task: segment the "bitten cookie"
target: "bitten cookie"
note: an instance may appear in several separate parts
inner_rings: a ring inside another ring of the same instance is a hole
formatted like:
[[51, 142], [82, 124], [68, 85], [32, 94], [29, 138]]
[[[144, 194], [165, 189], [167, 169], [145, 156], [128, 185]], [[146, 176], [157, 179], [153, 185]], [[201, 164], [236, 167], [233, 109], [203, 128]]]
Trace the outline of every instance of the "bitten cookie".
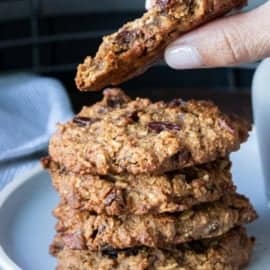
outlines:
[[230, 117], [222, 113], [213, 103], [205, 101], [190, 101], [174, 100], [168, 103], [162, 101], [153, 103], [148, 99], [138, 98], [131, 101], [120, 89], [109, 89], [104, 92], [104, 100], [90, 107], [84, 107], [80, 113], [70, 122], [58, 126], [58, 131], [52, 136], [49, 146], [49, 152], [52, 159], [62, 165], [68, 170], [78, 174], [96, 174], [100, 175], [128, 173], [133, 174], [160, 174], [164, 172], [188, 167], [213, 161], [221, 157], [225, 157], [231, 152], [239, 149], [240, 143], [247, 139], [250, 125], [236, 117]]
[[225, 14], [235, 8], [243, 6], [247, 0], [156, 0], [154, 7], [144, 14], [144, 16], [123, 26], [119, 31], [111, 35], [104, 37], [101, 45], [95, 57], [87, 57], [84, 62], [78, 66], [76, 78], [76, 83], [78, 88], [83, 91], [100, 90], [107, 86], [117, 85], [125, 81], [142, 73], [161, 57], [163, 52], [167, 46], [169, 44], [181, 35], [207, 22]]

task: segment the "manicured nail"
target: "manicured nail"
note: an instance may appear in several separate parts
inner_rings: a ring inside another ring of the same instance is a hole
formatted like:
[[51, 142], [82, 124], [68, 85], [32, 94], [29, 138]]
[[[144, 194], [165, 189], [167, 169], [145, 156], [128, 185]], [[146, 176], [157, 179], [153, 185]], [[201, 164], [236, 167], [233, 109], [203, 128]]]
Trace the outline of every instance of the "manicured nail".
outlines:
[[165, 53], [165, 59], [169, 66], [175, 69], [190, 69], [200, 67], [203, 65], [201, 57], [198, 52], [197, 49], [191, 46], [185, 45], [175, 45], [168, 48], [167, 49]]

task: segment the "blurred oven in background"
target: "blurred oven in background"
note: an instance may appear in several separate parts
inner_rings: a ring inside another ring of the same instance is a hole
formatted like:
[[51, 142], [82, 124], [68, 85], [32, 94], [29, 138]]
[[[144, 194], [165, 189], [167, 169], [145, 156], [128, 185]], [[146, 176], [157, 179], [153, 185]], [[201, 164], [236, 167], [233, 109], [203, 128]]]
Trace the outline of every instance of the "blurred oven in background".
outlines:
[[[130, 1], [116, 0], [0, 0], [0, 73], [23, 71], [32, 71], [42, 74], [59, 78], [66, 85], [76, 112], [82, 106], [90, 103], [100, 98], [100, 93], [81, 93], [75, 91], [74, 78], [76, 65], [83, 60], [86, 55], [94, 55], [103, 35], [110, 33], [126, 22], [141, 15], [144, 10], [144, 0]], [[161, 62], [142, 76], [128, 82], [123, 85], [132, 96], [140, 95], [149, 97], [153, 99], [170, 99], [176, 96], [180, 96], [184, 98], [209, 98], [213, 99], [226, 110], [234, 111], [250, 116], [250, 85], [256, 63], [230, 68], [206, 70], [180, 71], [173, 71]], [[260, 1], [252, 1], [252, 6], [258, 5]], [[231, 104], [225, 106], [226, 100]]]

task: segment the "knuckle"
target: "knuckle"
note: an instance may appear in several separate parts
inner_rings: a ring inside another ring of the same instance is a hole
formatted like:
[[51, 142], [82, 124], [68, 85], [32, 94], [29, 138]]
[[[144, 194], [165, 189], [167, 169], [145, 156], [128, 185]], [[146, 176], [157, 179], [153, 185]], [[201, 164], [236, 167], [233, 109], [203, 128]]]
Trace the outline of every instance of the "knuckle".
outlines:
[[223, 29], [222, 32], [224, 45], [227, 56], [227, 57], [231, 63], [227, 63], [230, 64], [232, 64], [241, 62], [241, 59], [243, 54], [240, 48], [240, 47], [242, 44], [242, 43], [239, 36], [235, 33], [232, 32], [231, 29], [229, 31], [225, 29]]

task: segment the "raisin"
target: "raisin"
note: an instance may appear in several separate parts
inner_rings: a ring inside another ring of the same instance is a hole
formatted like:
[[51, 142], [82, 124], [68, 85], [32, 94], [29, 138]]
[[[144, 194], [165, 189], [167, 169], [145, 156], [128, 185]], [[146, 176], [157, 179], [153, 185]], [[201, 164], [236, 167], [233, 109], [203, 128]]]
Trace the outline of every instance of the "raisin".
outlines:
[[118, 42], [122, 43], [123, 44], [127, 44], [134, 41], [136, 38], [137, 34], [137, 30], [130, 31], [125, 29], [126, 30], [121, 31], [117, 36], [116, 38]]
[[92, 124], [98, 120], [96, 119], [92, 119], [88, 117], [76, 116], [78, 117], [74, 117], [73, 119], [73, 123], [77, 124], [80, 127], [84, 127]]
[[165, 130], [172, 130], [177, 131], [181, 130], [181, 127], [177, 124], [172, 123], [168, 122], [151, 122], [148, 124], [148, 128], [158, 133], [159, 133]]
[[129, 48], [134, 42], [142, 33], [140, 30], [136, 29], [131, 30], [125, 29], [124, 28], [116, 37], [115, 42], [114, 51], [116, 54], [120, 54], [126, 52]]

